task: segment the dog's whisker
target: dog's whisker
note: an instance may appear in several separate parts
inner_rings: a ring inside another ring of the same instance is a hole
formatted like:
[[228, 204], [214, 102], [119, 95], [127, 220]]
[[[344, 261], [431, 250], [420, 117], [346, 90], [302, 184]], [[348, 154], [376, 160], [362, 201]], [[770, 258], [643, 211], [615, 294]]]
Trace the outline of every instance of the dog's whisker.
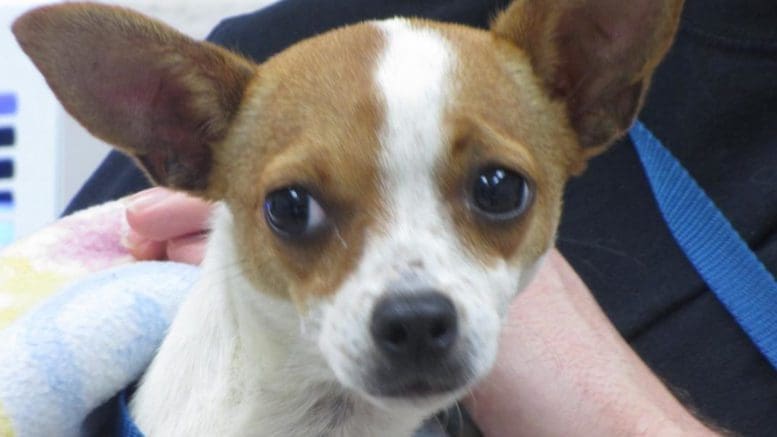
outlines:
[[341, 233], [339, 227], [335, 226], [334, 229], [335, 234], [338, 239], [343, 247], [347, 249], [349, 247], [348, 244], [344, 238], [343, 238]]

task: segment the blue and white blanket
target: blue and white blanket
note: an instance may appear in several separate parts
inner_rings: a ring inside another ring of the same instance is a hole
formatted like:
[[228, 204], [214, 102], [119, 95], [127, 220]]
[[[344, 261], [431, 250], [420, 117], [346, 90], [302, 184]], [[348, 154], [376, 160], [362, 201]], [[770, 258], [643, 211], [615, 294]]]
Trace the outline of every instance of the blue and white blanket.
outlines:
[[60, 221], [34, 236], [0, 253], [0, 437], [76, 436], [85, 435], [85, 419], [96, 409], [138, 378], [150, 362], [177, 309], [198, 275], [197, 267], [169, 262], [134, 262], [126, 250], [121, 250], [123, 204], [115, 202]]

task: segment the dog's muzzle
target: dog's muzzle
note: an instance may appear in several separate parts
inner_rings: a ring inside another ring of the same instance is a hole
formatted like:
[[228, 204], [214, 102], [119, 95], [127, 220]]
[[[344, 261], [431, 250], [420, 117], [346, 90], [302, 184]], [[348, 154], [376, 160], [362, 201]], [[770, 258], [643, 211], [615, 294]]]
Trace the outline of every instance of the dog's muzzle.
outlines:
[[420, 397], [445, 393], [459, 388], [467, 382], [466, 366], [462, 365], [460, 350], [459, 319], [455, 305], [450, 298], [435, 290], [405, 293], [391, 294], [379, 300], [373, 308], [370, 330], [375, 349], [374, 364], [370, 377], [369, 391], [374, 395], [389, 397]]

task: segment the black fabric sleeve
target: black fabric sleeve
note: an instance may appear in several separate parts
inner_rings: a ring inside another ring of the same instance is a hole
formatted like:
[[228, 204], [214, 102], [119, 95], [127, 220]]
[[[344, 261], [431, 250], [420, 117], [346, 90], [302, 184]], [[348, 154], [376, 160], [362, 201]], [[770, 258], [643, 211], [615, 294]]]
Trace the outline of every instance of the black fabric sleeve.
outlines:
[[77, 193], [67, 206], [62, 215], [67, 215], [80, 210], [128, 195], [149, 187], [150, 183], [143, 173], [137, 168], [131, 159], [124, 155], [115, 151], [111, 151], [94, 172], [87, 180], [85, 184]]

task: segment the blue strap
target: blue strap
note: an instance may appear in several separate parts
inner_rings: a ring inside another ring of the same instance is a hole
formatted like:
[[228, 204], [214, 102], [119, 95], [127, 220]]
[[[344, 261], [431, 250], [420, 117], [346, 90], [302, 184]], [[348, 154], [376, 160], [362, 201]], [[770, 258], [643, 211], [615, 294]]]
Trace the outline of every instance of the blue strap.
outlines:
[[773, 366], [777, 369], [777, 282], [710, 199], [678, 161], [642, 123], [637, 122], [630, 132], [633, 141], [662, 214], [676, 241], [707, 284]]
[[117, 437], [144, 437], [144, 435], [136, 426], [131, 416], [127, 402], [128, 393], [129, 389], [122, 391], [119, 395], [117, 401], [118, 403], [119, 417], [115, 425], [115, 431], [114, 435]]

